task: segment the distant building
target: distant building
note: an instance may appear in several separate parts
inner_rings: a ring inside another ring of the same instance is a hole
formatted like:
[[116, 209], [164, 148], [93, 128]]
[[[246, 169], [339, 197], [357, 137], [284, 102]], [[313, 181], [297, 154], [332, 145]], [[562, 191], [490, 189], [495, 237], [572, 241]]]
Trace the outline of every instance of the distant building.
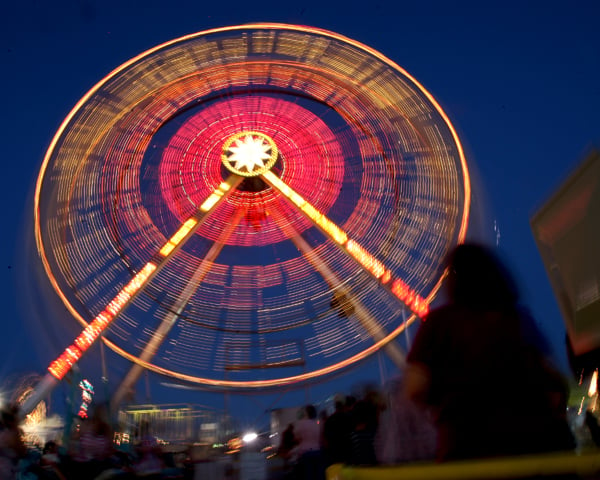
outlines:
[[145, 422], [149, 424], [150, 433], [161, 441], [168, 443], [193, 443], [212, 444], [224, 442], [234, 433], [231, 420], [225, 415], [204, 407], [196, 405], [174, 404], [167, 405], [131, 405], [121, 408], [118, 414], [119, 434], [124, 436], [126, 442], [136, 443], [139, 438], [140, 426]]

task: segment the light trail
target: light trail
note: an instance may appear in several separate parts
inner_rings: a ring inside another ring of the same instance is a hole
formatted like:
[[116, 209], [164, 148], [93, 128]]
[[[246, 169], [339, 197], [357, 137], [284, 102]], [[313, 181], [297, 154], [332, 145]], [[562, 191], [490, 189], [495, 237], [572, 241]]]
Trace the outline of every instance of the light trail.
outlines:
[[422, 318], [427, 314], [429, 305], [426, 299], [413, 290], [401, 278], [394, 278], [392, 273], [385, 265], [370, 254], [355, 241], [349, 238], [347, 233], [314, 207], [305, 199], [269, 170], [261, 174], [262, 178], [272, 187], [278, 191], [315, 225], [343, 251], [388, 289], [416, 315]]
[[[207, 198], [221, 178], [222, 169], [215, 155], [202, 155], [228, 138], [258, 130], [276, 139], [283, 159], [291, 159], [283, 171], [286, 183], [301, 195], [285, 209], [299, 208], [308, 221], [298, 218], [298, 235], [306, 225], [315, 225], [337, 245], [335, 259], [347, 254], [405, 304], [402, 324], [389, 326], [392, 332], [358, 354], [346, 358], [351, 364], [375, 352], [424, 312], [444, 278], [435, 265], [449, 246], [465, 239], [470, 201], [469, 175], [463, 151], [453, 126], [433, 97], [408, 73], [374, 49], [335, 33], [308, 27], [264, 23], [214, 29], [166, 42], [135, 57], [104, 77], [73, 109], [58, 130], [45, 157], [35, 190], [36, 240], [49, 279], [68, 310], [85, 329], [66, 354], [66, 361], [79, 359], [77, 348], [88, 348], [115, 318], [101, 317], [91, 328], [69, 301], [72, 294], [90, 311], [105, 310], [116, 317], [131, 301], [127, 296], [144, 289], [156, 274], [152, 268], [171, 256], [185, 236], [199, 227], [190, 215], [197, 199]], [[250, 97], [232, 96], [205, 107], [179, 130], [161, 154], [160, 164], [146, 164], [144, 155], [163, 120], [179, 113], [183, 107], [217, 92], [251, 85], [254, 92]], [[221, 382], [205, 376], [204, 366], [192, 365], [201, 375], [189, 376], [154, 366], [102, 338], [114, 351], [143, 368], [208, 386], [265, 387], [312, 379], [340, 368], [338, 363], [297, 376], [257, 382]], [[267, 218], [259, 235], [254, 225], [242, 226], [231, 240], [235, 246], [263, 246], [291, 240]], [[105, 289], [122, 286], [103, 282], [113, 268], [122, 274], [120, 259], [105, 252], [131, 255], [134, 265], [146, 267], [106, 306]], [[260, 285], [277, 286], [280, 278], [289, 278], [298, 292], [308, 283], [306, 271], [293, 271], [298, 262], [268, 264]], [[233, 210], [248, 197], [242, 194], [231, 198], [200, 234], [203, 240], [218, 242]], [[353, 238], [320, 213], [347, 204], [348, 185], [362, 190], [352, 211], [342, 212]], [[169, 279], [176, 279], [177, 288], [165, 308], [184, 301], [179, 294], [190, 280], [171, 270], [181, 259], [175, 258], [168, 269], [154, 279], [153, 286], [170, 289]], [[143, 165], [157, 189], [157, 197], [147, 205], [137, 182]], [[303, 99], [325, 105], [340, 118], [326, 123], [321, 113], [307, 109]], [[203, 334], [177, 346], [179, 354], [217, 338]], [[123, 318], [113, 333], [122, 340], [139, 332]], [[242, 141], [232, 164], [241, 169], [246, 154], [258, 146]], [[280, 198], [275, 187], [265, 192], [265, 219]], [[251, 281], [255, 266], [232, 273], [231, 279]], [[367, 248], [380, 242], [376, 252], [384, 264], [354, 240], [366, 238]], [[258, 320], [279, 321], [287, 310], [282, 306], [272, 318], [266, 314]], [[258, 152], [262, 161], [246, 164], [247, 171], [263, 164], [268, 148]], [[299, 97], [292, 102], [271, 94], [278, 91]], [[199, 285], [197, 292], [210, 300], [211, 289]], [[235, 309], [240, 298], [230, 298], [223, 307]], [[211, 195], [204, 208], [210, 210], [220, 195]], [[164, 221], [163, 212], [175, 214], [175, 224]], [[164, 245], [163, 233], [180, 227]], [[390, 275], [401, 265], [403, 280]], [[346, 131], [329, 130], [341, 120]], [[67, 205], [48, 214], [47, 205]], [[41, 192], [55, 201], [45, 205]], [[348, 163], [349, 146], [357, 154]], [[108, 172], [98, 191], [98, 178]], [[221, 367], [217, 361], [211, 365], [214, 371]], [[425, 300], [414, 292], [427, 292]], [[407, 322], [404, 312], [414, 312]], [[292, 295], [285, 296], [289, 305], [294, 299]], [[306, 261], [302, 265], [315, 276]], [[195, 256], [194, 263], [208, 260]], [[90, 196], [98, 193], [100, 203]], [[343, 143], [349, 137], [357, 143]], [[91, 205], [96, 217], [89, 215]]]
[[37, 386], [20, 409], [20, 415], [24, 416], [31, 412], [37, 405], [58, 383], [89, 348], [166, 264], [171, 257], [183, 246], [222, 201], [243, 181], [243, 177], [236, 175], [231, 175], [218, 186], [198, 208], [196, 212], [184, 222], [175, 234], [171, 236], [159, 251], [115, 296], [107, 305], [84, 329], [71, 345], [66, 348], [62, 354], [49, 365], [47, 374]]
[[[240, 208], [222, 235], [219, 242], [215, 242], [204, 257], [170, 311], [163, 319], [144, 348], [139, 357], [143, 362], [150, 362], [182, 313], [198, 286], [204, 279], [232, 233], [246, 213], [246, 209]], [[137, 381], [145, 370], [142, 365], [135, 363], [123, 379], [111, 399], [111, 411], [118, 407], [125, 396]]]
[[[343, 283], [337, 276], [308, 244], [301, 236], [292, 234], [290, 237], [292, 241], [305, 256], [310, 264], [320, 273], [325, 280], [336, 293], [347, 299], [352, 307], [353, 313], [359, 321], [362, 326], [374, 340], [374, 342], [385, 342], [388, 335], [378, 321], [367, 309], [362, 303]], [[399, 346], [391, 340], [382, 347], [386, 353], [396, 366], [401, 369], [406, 366], [405, 356]], [[349, 364], [345, 362], [341, 362], [337, 365], [341, 368], [348, 366]]]

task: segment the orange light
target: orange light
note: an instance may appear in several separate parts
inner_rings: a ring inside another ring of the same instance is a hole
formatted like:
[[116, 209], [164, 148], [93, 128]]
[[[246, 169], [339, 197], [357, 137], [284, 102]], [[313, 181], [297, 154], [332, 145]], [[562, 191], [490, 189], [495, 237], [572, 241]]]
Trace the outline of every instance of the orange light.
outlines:
[[75, 339], [74, 343], [82, 352], [88, 349], [97, 337], [99, 333], [98, 327], [93, 322], [88, 325], [80, 335]]
[[139, 289], [145, 283], [149, 277], [157, 268], [155, 264], [148, 262], [118, 294], [109, 303], [106, 308], [95, 317], [93, 321], [88, 324], [79, 336], [75, 339], [74, 343], [70, 346], [48, 367], [48, 370], [56, 379], [61, 380], [71, 367], [94, 342], [107, 327], [119, 312], [129, 301], [132, 297], [133, 293]]
[[429, 307], [427, 300], [420, 296], [405, 283], [401, 279], [397, 279], [392, 283], [391, 292], [411, 309], [417, 315], [422, 318], [428, 313]]
[[223, 197], [225, 193], [229, 191], [232, 187], [231, 183], [225, 182], [221, 182], [220, 186], [200, 205], [200, 210], [205, 213], [211, 210], [219, 201]]
[[593, 397], [597, 392], [598, 378], [598, 371], [597, 369], [593, 372], [588, 391], [588, 395], [589, 397]]
[[115, 299], [111, 300], [107, 306], [106, 309], [108, 313], [112, 316], [116, 316], [119, 312], [121, 308], [115, 297]]
[[342, 245], [348, 241], [347, 234], [325, 216], [317, 212], [312, 206], [306, 203], [301, 208], [311, 219], [333, 238], [338, 244]]
[[316, 209], [300, 195], [273, 173], [270, 170], [262, 174], [263, 178], [271, 185], [275, 188], [295, 205], [310, 219], [329, 235], [334, 241], [343, 246], [348, 240], [347, 234], [334, 223]]
[[73, 345], [69, 347], [49, 366], [48, 370], [56, 379], [61, 380], [64, 376], [77, 361], [81, 357], [82, 353], [76, 346]]
[[101, 329], [103, 329], [109, 324], [112, 319], [113, 318], [106, 313], [108, 312], [103, 311], [95, 318], [93, 322], [98, 324], [99, 325]]
[[140, 289], [142, 285], [146, 282], [149, 276], [156, 270], [157, 266], [152, 262], [148, 262], [133, 278], [123, 289], [123, 291], [132, 296], [136, 291]]
[[374, 275], [378, 279], [386, 278], [385, 283], [392, 277], [390, 273], [381, 262], [376, 259], [357, 243], [350, 239], [346, 244], [346, 248], [351, 255], [366, 269]]
[[165, 257], [180, 243], [198, 222], [193, 218], [189, 218], [169, 240], [160, 250], [160, 254]]

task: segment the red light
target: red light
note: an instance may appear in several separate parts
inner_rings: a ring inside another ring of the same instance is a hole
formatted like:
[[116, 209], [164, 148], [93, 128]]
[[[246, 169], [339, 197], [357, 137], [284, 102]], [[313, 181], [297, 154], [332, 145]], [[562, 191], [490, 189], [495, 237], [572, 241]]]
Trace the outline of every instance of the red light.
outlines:
[[393, 283], [391, 289], [393, 294], [399, 298], [408, 307], [421, 318], [427, 314], [429, 307], [426, 299], [420, 296], [401, 280], [396, 278]]
[[48, 366], [48, 370], [56, 379], [61, 380], [74, 364], [78, 361], [81, 356], [94, 342], [107, 327], [119, 312], [129, 301], [132, 297], [133, 292], [137, 291], [145, 282], [156, 268], [154, 264], [149, 262], [133, 278], [115, 297], [107, 306], [106, 309], [97, 315], [75, 340], [73, 344], [69, 347], [54, 361]]
[[70, 345], [72, 346], [66, 348], [64, 352], [48, 367], [49, 372], [53, 375], [56, 379], [61, 380], [64, 376], [77, 361], [82, 355], [82, 351], [74, 345]]

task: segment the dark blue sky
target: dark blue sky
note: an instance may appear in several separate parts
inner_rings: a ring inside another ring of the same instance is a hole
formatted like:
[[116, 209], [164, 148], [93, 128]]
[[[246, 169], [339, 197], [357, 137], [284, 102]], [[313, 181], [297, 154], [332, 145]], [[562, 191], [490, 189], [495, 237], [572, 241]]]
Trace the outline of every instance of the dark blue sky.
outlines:
[[[30, 257], [33, 186], [45, 151], [60, 123], [77, 101], [102, 77], [129, 58], [164, 41], [209, 28], [262, 21], [310, 25], [338, 32], [375, 48], [407, 70], [435, 96], [457, 128], [482, 195], [473, 200], [484, 207], [483, 225], [491, 235], [495, 221], [500, 229], [500, 247], [514, 269], [536, 318], [552, 343], [558, 363], [565, 365], [563, 324], [529, 228], [529, 218], [600, 139], [600, 39], [597, 33], [600, 4], [594, 0], [567, 2], [548, 1], [458, 2], [434, 1], [411, 2], [383, 1], [238, 2], [162, 1], [67, 1], [47, 2], [24, 0], [3, 6], [0, 16], [0, 87], [3, 94], [2, 137], [2, 220], [0, 278], [3, 329], [0, 338], [0, 380], [16, 373], [44, 372], [48, 363], [73, 339], [41, 333], [40, 325], [30, 318], [28, 284], [37, 280]], [[52, 310], [45, 321], [58, 323]], [[200, 397], [189, 400], [201, 403]]]

